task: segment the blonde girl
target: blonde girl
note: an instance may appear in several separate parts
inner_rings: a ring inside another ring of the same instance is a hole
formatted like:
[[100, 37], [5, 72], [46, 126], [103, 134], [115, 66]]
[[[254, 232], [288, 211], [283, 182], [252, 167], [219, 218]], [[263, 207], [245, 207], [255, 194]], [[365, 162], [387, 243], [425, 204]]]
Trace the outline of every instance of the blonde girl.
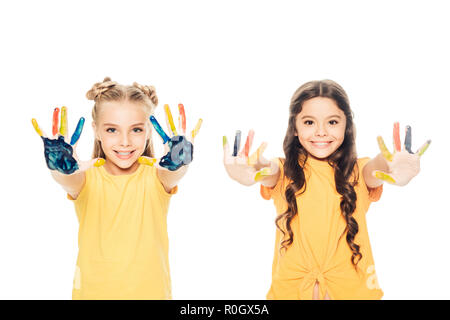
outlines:
[[[59, 108], [54, 111], [52, 136], [48, 138], [33, 118], [33, 125], [44, 141], [46, 162], [54, 179], [67, 192], [67, 196], [74, 204], [79, 223], [78, 256], [72, 294], [73, 299], [172, 299], [168, 252], [167, 215], [171, 196], [177, 192], [177, 184], [184, 175], [192, 158], [193, 148], [191, 142], [197, 131], [185, 140], [184, 130], [164, 140], [171, 167], [169, 168], [154, 158], [150, 118], [160, 134], [165, 134], [152, 115], [158, 103], [158, 99], [154, 87], [136, 84], [123, 86], [106, 77], [103, 82], [97, 83], [87, 92], [87, 98], [94, 101], [92, 126], [95, 136], [92, 160], [83, 162], [78, 159], [75, 150], [85, 120], [81, 118], [71, 139], [68, 139], [67, 124], [67, 111], [64, 106], [61, 111], [61, 122], [58, 130]], [[166, 106], [167, 115], [172, 119], [170, 109]], [[180, 107], [184, 122], [184, 108]], [[178, 152], [172, 152], [176, 145]]]

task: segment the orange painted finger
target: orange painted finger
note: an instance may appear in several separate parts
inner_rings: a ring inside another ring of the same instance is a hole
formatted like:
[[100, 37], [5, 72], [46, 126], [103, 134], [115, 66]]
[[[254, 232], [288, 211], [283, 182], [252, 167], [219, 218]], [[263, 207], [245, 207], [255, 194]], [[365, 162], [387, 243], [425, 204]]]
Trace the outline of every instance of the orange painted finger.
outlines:
[[182, 133], [180, 134], [185, 135], [186, 131], [186, 119], [185, 110], [183, 104], [180, 103], [178, 106], [179, 110], [179, 128], [181, 128]]
[[394, 148], [396, 152], [400, 152], [401, 150], [400, 132], [399, 129], [399, 122], [396, 122], [394, 123], [393, 132]]
[[249, 151], [251, 147], [253, 140], [254, 134], [254, 130], [250, 130], [248, 134], [244, 148], [244, 153], [245, 157], [248, 157], [249, 153]]

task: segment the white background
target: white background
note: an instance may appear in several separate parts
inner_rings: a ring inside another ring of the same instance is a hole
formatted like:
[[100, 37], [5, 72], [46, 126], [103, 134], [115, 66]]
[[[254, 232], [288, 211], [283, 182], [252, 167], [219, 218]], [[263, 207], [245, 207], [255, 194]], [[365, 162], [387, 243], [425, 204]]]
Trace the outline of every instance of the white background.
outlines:
[[[386, 299], [448, 299], [450, 282], [448, 185], [449, 133], [449, 11], [446, 1], [222, 1], [109, 1], [14, 1], [0, 4], [1, 155], [0, 274], [0, 299], [70, 299], [77, 252], [78, 224], [73, 206], [66, 198], [64, 192], [52, 179], [45, 164], [42, 142], [33, 130], [30, 120], [34, 116], [45, 131], [50, 132], [52, 109], [65, 104], [68, 108], [70, 130], [82, 115], [90, 124], [92, 103], [84, 97], [92, 85], [107, 76], [123, 84], [138, 83], [155, 85], [160, 101], [155, 117], [164, 119], [163, 104], [170, 104], [174, 113], [179, 102], [184, 103], [190, 128], [201, 116], [204, 122], [195, 144], [195, 159], [172, 200], [169, 211], [170, 260], [174, 299], [264, 299], [270, 285], [275, 231], [273, 202], [261, 199], [258, 186], [244, 187], [228, 178], [222, 164], [222, 134], [232, 140], [236, 129], [243, 130], [243, 140], [251, 127], [255, 129], [255, 145], [268, 140], [267, 158], [283, 156], [282, 143], [286, 130], [289, 100], [295, 89], [306, 81], [329, 78], [341, 84], [348, 93], [355, 116], [358, 155], [374, 157], [377, 153], [376, 135], [382, 135], [391, 146], [392, 122], [399, 121], [402, 128], [409, 123], [413, 130], [413, 150], [430, 138], [434, 141], [422, 158], [420, 175], [403, 188], [386, 185], [382, 199], [370, 207], [368, 225], [378, 278]], [[81, 158], [89, 159], [93, 145], [92, 127], [86, 125], [77, 150]], [[159, 137], [154, 137], [157, 150], [162, 151]]]

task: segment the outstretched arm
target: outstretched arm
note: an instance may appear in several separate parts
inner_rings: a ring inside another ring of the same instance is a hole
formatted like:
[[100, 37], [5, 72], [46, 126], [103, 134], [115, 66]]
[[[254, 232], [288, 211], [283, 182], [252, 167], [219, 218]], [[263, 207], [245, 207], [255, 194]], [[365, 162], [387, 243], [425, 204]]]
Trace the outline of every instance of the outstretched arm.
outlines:
[[67, 108], [62, 106], [61, 115], [61, 120], [59, 129], [58, 130], [59, 114], [59, 108], [55, 108], [53, 115], [52, 136], [49, 138], [38, 125], [36, 120], [32, 119], [33, 126], [44, 142], [44, 153], [47, 166], [51, 171], [51, 175], [56, 182], [61, 185], [63, 189], [75, 199], [83, 188], [85, 181], [85, 171], [94, 165], [99, 166], [104, 163], [104, 159], [93, 159], [89, 161], [79, 161], [75, 152], [77, 143], [81, 134], [85, 120], [84, 118], [80, 118], [76, 128], [70, 140], [68, 139], [67, 118]]
[[364, 166], [363, 171], [364, 180], [365, 180], [367, 187], [371, 188], [375, 188], [383, 184], [383, 180], [377, 178], [372, 175], [372, 172], [377, 171], [383, 171], [388, 172], [389, 168], [382, 154], [381, 153], [376, 156], [376, 157], [372, 159]]
[[266, 160], [262, 155], [268, 143], [263, 142], [257, 150], [253, 154], [249, 156], [254, 134], [253, 130], [249, 131], [245, 145], [239, 153], [241, 136], [241, 130], [236, 132], [234, 143], [233, 151], [231, 154], [226, 136], [223, 137], [224, 159], [224, 166], [230, 178], [245, 186], [249, 186], [254, 184], [257, 182], [261, 182], [261, 184], [270, 188], [275, 186], [278, 180], [280, 172], [277, 162]]
[[202, 123], [202, 119], [199, 120], [196, 126], [192, 131], [189, 137], [186, 136], [186, 118], [183, 104], [179, 104], [179, 134], [176, 129], [169, 106], [166, 104], [164, 107], [165, 109], [167, 125], [172, 136], [166, 134], [154, 116], [150, 116], [150, 121], [157, 132], [162, 138], [166, 154], [159, 161], [155, 158], [139, 157], [139, 163], [146, 165], [156, 165], [158, 178], [166, 191], [169, 192], [176, 186], [186, 173], [188, 169], [188, 165], [193, 161], [193, 145], [194, 139], [200, 129]]

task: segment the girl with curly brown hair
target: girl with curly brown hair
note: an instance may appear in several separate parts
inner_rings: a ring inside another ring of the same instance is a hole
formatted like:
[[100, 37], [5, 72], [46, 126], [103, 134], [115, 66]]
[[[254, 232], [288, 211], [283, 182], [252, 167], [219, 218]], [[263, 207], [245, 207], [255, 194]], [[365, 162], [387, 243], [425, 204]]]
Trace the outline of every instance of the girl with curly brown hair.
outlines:
[[384, 181], [398, 185], [406, 185], [419, 171], [420, 157], [428, 146], [430, 140], [416, 153], [411, 152], [411, 129], [407, 128], [404, 150], [400, 146], [398, 123], [394, 127], [395, 152], [391, 155], [379, 136], [379, 145], [382, 152], [374, 158], [357, 158], [355, 146], [355, 132], [352, 113], [347, 95], [340, 85], [330, 80], [305, 82], [293, 95], [290, 106], [288, 126], [283, 146], [285, 158], [268, 161], [261, 155], [267, 144], [262, 144], [254, 154], [248, 156], [254, 132], [250, 131], [244, 149], [239, 152], [240, 131], [236, 136], [233, 153], [229, 151], [228, 144], [224, 136], [224, 164], [229, 177], [244, 185], [251, 185], [261, 181], [261, 194], [264, 199], [273, 199], [277, 213], [276, 223], [277, 229], [272, 275], [272, 285], [267, 295], [267, 299], [380, 299], [383, 293], [378, 284], [368, 234], [365, 215], [371, 203], [380, 199]]

